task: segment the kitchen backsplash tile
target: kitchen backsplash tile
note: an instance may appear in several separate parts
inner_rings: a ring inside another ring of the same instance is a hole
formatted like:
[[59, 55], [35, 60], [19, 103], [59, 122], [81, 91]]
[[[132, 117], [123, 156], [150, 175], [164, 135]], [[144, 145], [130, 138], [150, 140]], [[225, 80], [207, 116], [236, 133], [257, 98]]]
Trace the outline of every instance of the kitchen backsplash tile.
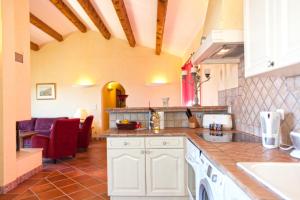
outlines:
[[242, 61], [239, 67], [239, 74], [238, 87], [221, 91], [219, 91], [219, 105], [226, 105], [231, 106], [234, 116], [236, 129], [247, 132], [252, 133], [261, 137], [260, 126], [260, 119], [259, 113], [262, 111], [274, 111], [280, 108], [285, 110], [285, 120], [283, 120], [281, 124], [282, 134], [282, 143], [290, 144], [289, 134], [291, 130], [300, 129], [300, 76], [290, 77], [262, 77], [244, 78], [244, 64]]
[[[149, 128], [149, 114], [148, 112], [138, 113], [129, 113], [125, 112], [127, 113], [110, 113], [109, 122], [109, 127], [112, 128], [116, 128], [116, 120], [122, 120], [127, 119], [129, 120], [141, 122], [143, 127]], [[165, 112], [164, 115], [164, 124], [166, 128], [181, 127], [186, 128], [184, 127], [188, 127], [188, 120], [186, 115], [185, 112]], [[204, 113], [205, 112], [193, 112], [193, 113], [197, 118], [199, 122], [199, 124], [202, 124], [202, 117]], [[219, 113], [224, 113], [222, 112], [216, 112]]]

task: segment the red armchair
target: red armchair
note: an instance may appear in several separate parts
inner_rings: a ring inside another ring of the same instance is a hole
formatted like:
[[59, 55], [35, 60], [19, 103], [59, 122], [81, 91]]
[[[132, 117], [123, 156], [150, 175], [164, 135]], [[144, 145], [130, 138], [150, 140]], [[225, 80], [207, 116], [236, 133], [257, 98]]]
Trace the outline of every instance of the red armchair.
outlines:
[[93, 116], [88, 116], [85, 120], [80, 129], [79, 128], [78, 137], [78, 143], [77, 147], [80, 148], [87, 149], [89, 145], [91, 138], [91, 134], [92, 128], [91, 130], [93, 120]]
[[69, 156], [75, 156], [77, 148], [77, 142], [80, 119], [60, 119], [55, 121], [52, 128], [49, 136], [40, 135], [36, 135], [32, 137], [32, 148], [43, 148], [43, 158], [50, 158], [54, 159], [54, 163], [56, 163], [56, 159]]

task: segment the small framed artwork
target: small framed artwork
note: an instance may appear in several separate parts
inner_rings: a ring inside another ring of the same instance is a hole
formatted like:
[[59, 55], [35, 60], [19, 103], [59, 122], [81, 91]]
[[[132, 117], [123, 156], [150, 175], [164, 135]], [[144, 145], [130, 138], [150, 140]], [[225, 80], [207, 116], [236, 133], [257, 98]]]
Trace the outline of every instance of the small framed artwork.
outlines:
[[56, 84], [54, 83], [37, 83], [36, 86], [36, 99], [39, 100], [55, 100], [56, 98]]

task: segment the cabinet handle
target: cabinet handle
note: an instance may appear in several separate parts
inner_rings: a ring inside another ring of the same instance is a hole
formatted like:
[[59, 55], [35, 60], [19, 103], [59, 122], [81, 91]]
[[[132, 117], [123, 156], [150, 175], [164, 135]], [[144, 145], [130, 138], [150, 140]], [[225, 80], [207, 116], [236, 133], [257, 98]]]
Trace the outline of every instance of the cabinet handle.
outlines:
[[167, 142], [165, 141], [164, 140], [163, 145], [167, 145]]
[[149, 154], [152, 152], [148, 150], [144, 153]]
[[269, 61], [268, 63], [268, 67], [274, 67], [274, 61]]
[[141, 154], [145, 154], [145, 151], [143, 150], [142, 149]]

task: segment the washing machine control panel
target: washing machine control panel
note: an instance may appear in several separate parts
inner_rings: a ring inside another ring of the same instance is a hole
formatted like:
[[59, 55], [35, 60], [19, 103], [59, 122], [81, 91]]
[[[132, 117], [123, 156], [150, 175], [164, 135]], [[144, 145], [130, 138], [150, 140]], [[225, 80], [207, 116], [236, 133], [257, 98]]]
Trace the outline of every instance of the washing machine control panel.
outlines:
[[214, 176], [213, 174], [211, 178], [212, 182], [216, 183], [214, 182], [217, 182], [218, 178], [218, 177], [215, 173]]
[[203, 168], [204, 166], [204, 171], [207, 177], [207, 178], [212, 184], [221, 186], [222, 185], [223, 185], [222, 177], [223, 175], [217, 168], [213, 166], [207, 158], [202, 154], [201, 157], [201, 161], [204, 163]]

